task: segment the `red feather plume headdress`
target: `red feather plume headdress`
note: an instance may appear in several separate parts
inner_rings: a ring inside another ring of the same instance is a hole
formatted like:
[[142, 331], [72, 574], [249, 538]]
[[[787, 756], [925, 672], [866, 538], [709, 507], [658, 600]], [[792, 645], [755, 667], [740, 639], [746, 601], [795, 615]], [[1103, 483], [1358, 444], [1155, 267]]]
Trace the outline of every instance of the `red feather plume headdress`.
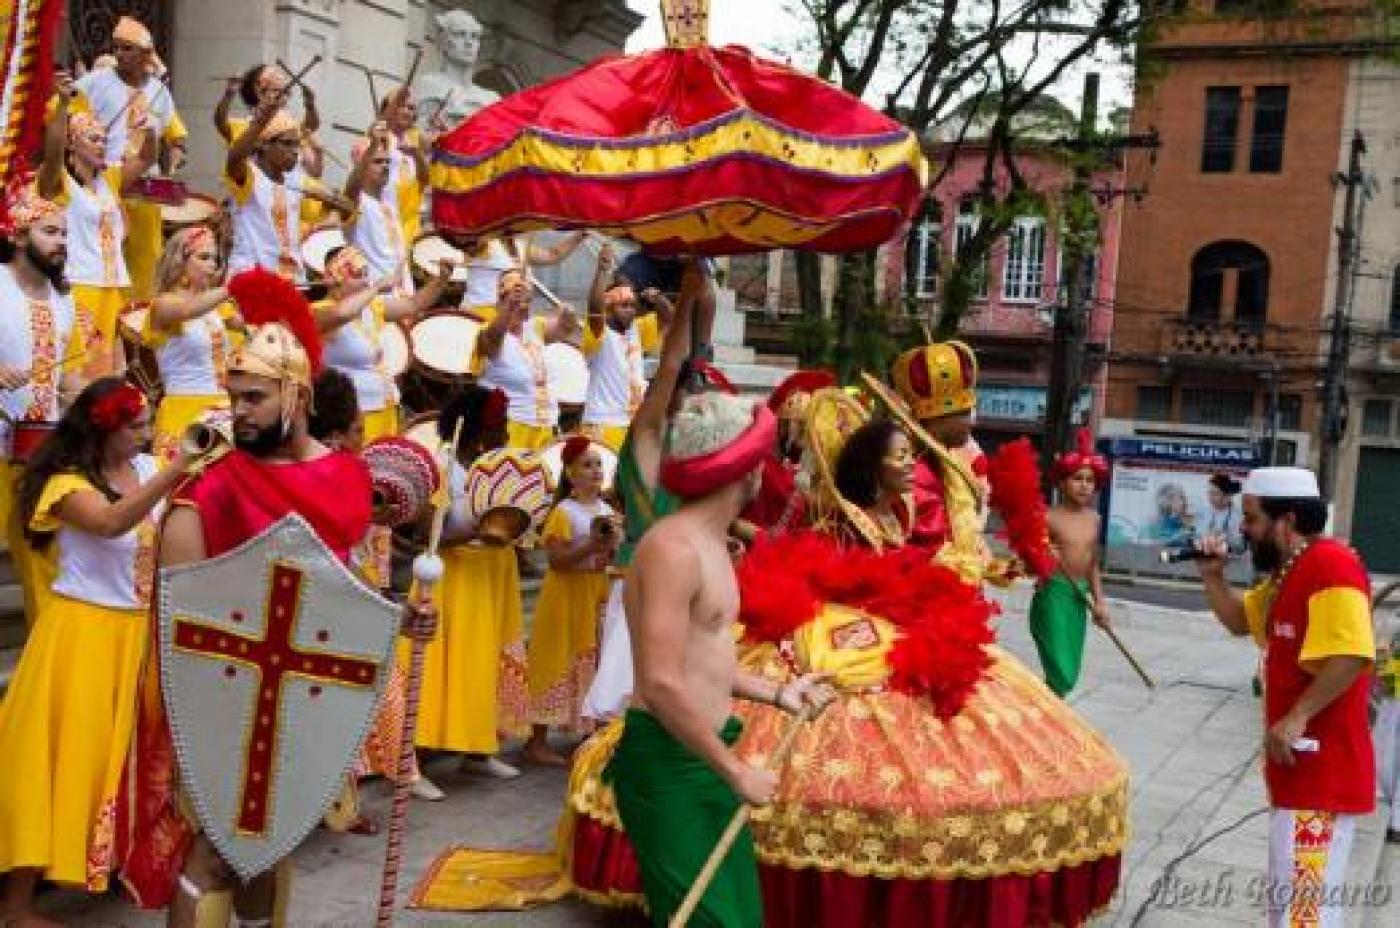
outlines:
[[286, 327], [305, 350], [312, 378], [321, 372], [322, 366], [323, 344], [310, 307], [303, 293], [290, 281], [261, 267], [257, 267], [233, 276], [228, 283], [229, 293], [237, 303], [241, 314], [250, 327], [260, 326], [277, 323]]

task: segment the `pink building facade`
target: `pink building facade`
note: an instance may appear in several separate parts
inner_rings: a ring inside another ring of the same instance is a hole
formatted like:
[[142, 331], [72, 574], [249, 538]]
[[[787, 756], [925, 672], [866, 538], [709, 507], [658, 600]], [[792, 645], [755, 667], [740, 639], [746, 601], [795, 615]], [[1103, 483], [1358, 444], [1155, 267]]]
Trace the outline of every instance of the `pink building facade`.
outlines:
[[[1054, 313], [1067, 296], [1062, 290], [1065, 271], [1060, 244], [1060, 205], [1073, 181], [1073, 171], [1055, 152], [1028, 150], [1017, 155], [1017, 168], [1031, 189], [1041, 194], [1045, 206], [1015, 219], [1011, 230], [994, 244], [982, 274], [977, 296], [962, 323], [959, 337], [975, 345], [980, 361], [979, 434], [987, 434], [991, 444], [1023, 434], [1037, 436], [1042, 428]], [[956, 158], [930, 190], [923, 214], [911, 227], [902, 248], [888, 250], [885, 299], [902, 303], [916, 314], [934, 320], [940, 313], [945, 270], [961, 242], [975, 233], [979, 220], [976, 205], [984, 170], [986, 150], [975, 142], [965, 142], [957, 153], [944, 156]], [[1095, 173], [1089, 183], [1100, 218], [1099, 244], [1092, 261], [1085, 303], [1089, 308], [1089, 349], [1080, 408], [1086, 424], [1097, 424], [1104, 407], [1105, 367], [1112, 327], [1123, 186], [1123, 172], [1117, 167]], [[999, 200], [1011, 186], [1006, 170], [1000, 165], [996, 174]]]

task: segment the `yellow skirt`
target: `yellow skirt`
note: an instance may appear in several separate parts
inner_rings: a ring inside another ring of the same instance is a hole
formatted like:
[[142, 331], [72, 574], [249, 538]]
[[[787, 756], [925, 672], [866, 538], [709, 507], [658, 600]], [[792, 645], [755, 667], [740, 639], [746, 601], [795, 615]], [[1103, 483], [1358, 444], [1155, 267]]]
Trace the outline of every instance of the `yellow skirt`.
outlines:
[[[499, 731], [515, 737], [528, 728], [528, 700], [525, 692], [523, 626], [518, 566], [514, 548], [459, 545], [442, 550], [446, 570], [434, 596], [439, 612], [438, 633], [425, 647], [416, 743], [419, 747], [469, 753], [495, 753], [499, 748]], [[407, 654], [408, 642], [400, 642], [400, 655]]]
[[161, 213], [159, 204], [143, 199], [127, 199], [122, 201], [125, 213], [126, 233], [123, 251], [131, 283], [131, 300], [148, 300], [154, 295], [157, 266], [163, 249]]
[[596, 668], [598, 632], [601, 611], [609, 594], [609, 581], [605, 571], [550, 571], [546, 573], [540, 590], [528, 648], [528, 676], [533, 721], [537, 724], [568, 727], [574, 730], [582, 730], [580, 709]]
[[33, 627], [45, 601], [52, 597], [51, 587], [57, 576], [56, 547], [53, 543], [41, 551], [32, 547], [24, 534], [21, 517], [16, 510], [15, 492], [22, 472], [22, 465], [0, 461], [0, 513], [3, 517], [6, 539], [14, 571], [23, 595], [26, 624]]
[[86, 319], [91, 328], [83, 370], [84, 376], [89, 380], [112, 374], [121, 369], [117, 332], [118, 319], [128, 303], [127, 290], [123, 288], [72, 284], [71, 295], [80, 316]]
[[137, 686], [147, 637], [146, 612], [106, 608], [53, 595], [46, 604], [29, 637], [0, 712], [0, 794], [0, 872], [20, 867], [42, 868], [45, 879], [97, 892], [105, 889], [112, 862], [115, 798], [134, 725]]
[[615, 453], [619, 453], [630, 429], [626, 426], [613, 426], [598, 424], [583, 424], [582, 433], [592, 439], [604, 445]]
[[556, 438], [555, 429], [550, 426], [542, 426], [528, 425], [510, 419], [507, 424], [508, 439], [507, 447], [529, 450], [542, 450], [553, 444]]
[[185, 431], [211, 409], [227, 409], [230, 404], [226, 395], [167, 395], [162, 398], [155, 414], [153, 448], [155, 456], [165, 464], [175, 458]]
[[362, 418], [364, 437], [364, 443], [367, 444], [380, 438], [397, 436], [400, 432], [399, 408], [396, 404], [379, 410], [363, 413]]

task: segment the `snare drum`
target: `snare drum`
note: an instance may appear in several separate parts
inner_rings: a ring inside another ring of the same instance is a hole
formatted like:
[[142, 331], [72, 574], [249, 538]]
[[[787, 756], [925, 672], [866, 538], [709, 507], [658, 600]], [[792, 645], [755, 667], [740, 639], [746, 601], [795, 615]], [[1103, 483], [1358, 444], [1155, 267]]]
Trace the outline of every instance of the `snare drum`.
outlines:
[[301, 254], [304, 266], [321, 277], [325, 276], [327, 259], [330, 253], [338, 249], [346, 247], [348, 243], [344, 230], [338, 225], [326, 224], [317, 227], [304, 236], [301, 246]]
[[11, 436], [10, 461], [16, 464], [25, 465], [32, 459], [42, 445], [57, 429], [59, 423], [44, 421], [19, 421], [12, 423]]
[[184, 182], [173, 178], [152, 176], [139, 178], [129, 187], [129, 196], [165, 206], [178, 207], [183, 206], [189, 195], [188, 187]]
[[416, 272], [415, 277], [420, 285], [425, 285], [428, 281], [437, 276], [440, 262], [444, 260], [454, 263], [451, 279], [455, 283], [464, 283], [468, 279], [469, 271], [464, 253], [450, 244], [437, 233], [430, 232], [422, 235], [415, 241], [411, 250], [412, 262]]
[[465, 488], [465, 499], [468, 512], [477, 523], [479, 533], [502, 536], [497, 540], [513, 543], [522, 539], [531, 528], [541, 526], [552, 505], [547, 477], [540, 455], [521, 449], [504, 448], [485, 453], [476, 459], [467, 473]]
[[384, 373], [394, 379], [402, 375], [409, 369], [411, 355], [408, 338], [403, 329], [397, 322], [389, 322], [383, 328], [380, 333], [381, 363]]
[[481, 323], [461, 313], [448, 311], [429, 315], [414, 322], [407, 333], [413, 368], [430, 379], [449, 382], [461, 382], [472, 375], [477, 340], [482, 328]]
[[188, 192], [179, 204], [162, 204], [160, 208], [163, 232], [167, 238], [182, 229], [201, 224], [213, 225], [217, 221], [221, 208], [219, 202], [214, 198], [200, 193]]
[[[137, 384], [148, 390], [153, 390], [161, 384], [159, 362], [149, 340], [149, 324], [150, 302], [133, 302], [119, 317], [118, 328], [125, 350], [128, 368]], [[159, 397], [149, 396], [151, 402], [157, 402]]]
[[[550, 481], [551, 488], [557, 488], [563, 473], [562, 454], [567, 438], [551, 445], [541, 451], [540, 456]], [[600, 442], [593, 440], [592, 447], [600, 452], [604, 471], [604, 491], [610, 490], [613, 486], [618, 462], [617, 454]]]

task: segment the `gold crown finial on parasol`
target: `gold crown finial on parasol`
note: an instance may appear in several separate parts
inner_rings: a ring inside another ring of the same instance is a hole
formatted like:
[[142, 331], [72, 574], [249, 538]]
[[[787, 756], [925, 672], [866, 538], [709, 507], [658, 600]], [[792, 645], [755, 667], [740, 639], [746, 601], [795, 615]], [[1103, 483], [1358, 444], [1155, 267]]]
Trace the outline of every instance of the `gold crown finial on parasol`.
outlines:
[[661, 0], [662, 14], [668, 45], [674, 48], [686, 48], [706, 44], [708, 39], [709, 0]]

